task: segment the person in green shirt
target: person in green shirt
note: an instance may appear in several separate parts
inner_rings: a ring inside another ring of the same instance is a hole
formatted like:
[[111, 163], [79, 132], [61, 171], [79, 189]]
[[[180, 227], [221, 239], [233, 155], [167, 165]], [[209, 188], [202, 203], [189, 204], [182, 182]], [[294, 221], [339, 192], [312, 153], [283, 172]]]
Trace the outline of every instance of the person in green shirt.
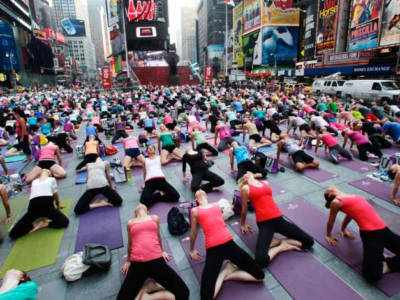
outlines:
[[158, 143], [158, 148], [160, 155], [162, 165], [166, 165], [173, 160], [181, 161], [183, 156], [182, 151], [178, 148], [174, 138], [179, 139], [180, 132], [176, 130], [174, 131], [169, 131], [167, 127], [163, 123], [160, 126], [160, 131], [155, 133], [157, 137]]
[[212, 146], [208, 143], [203, 133], [204, 132], [201, 132], [197, 126], [194, 126], [191, 135], [192, 148], [201, 153], [204, 149], [205, 150], [207, 155], [209, 153], [214, 156], [218, 156], [218, 151]]
[[330, 112], [335, 113], [337, 113], [339, 111], [339, 107], [335, 101], [333, 100], [331, 100], [328, 104], [328, 108]]

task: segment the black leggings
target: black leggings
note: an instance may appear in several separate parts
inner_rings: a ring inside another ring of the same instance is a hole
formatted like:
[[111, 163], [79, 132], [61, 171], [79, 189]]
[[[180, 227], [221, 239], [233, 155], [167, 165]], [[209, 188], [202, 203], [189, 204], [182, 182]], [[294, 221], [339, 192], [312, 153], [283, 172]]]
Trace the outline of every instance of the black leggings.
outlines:
[[267, 176], [268, 172], [266, 169], [263, 169], [258, 166], [250, 160], [245, 160], [237, 165], [238, 171], [237, 177], [236, 179], [238, 180], [245, 175], [248, 171], [254, 173], [254, 174], [261, 173], [264, 179]]
[[385, 148], [390, 148], [392, 147], [392, 143], [381, 135], [379, 134], [374, 134], [376, 135], [371, 135], [370, 134], [369, 139], [373, 146], [380, 149]]
[[204, 149], [205, 150], [209, 151], [214, 156], [218, 156], [218, 151], [213, 147], [209, 144], [207, 143], [203, 143], [198, 145], [197, 146], [196, 151], [199, 152]]
[[[383, 275], [383, 261], [386, 261], [391, 272], [400, 272], [400, 236], [394, 233], [387, 227], [381, 230], [369, 231], [360, 231], [360, 235], [363, 243], [363, 255], [362, 274], [366, 280], [372, 283], [381, 279]], [[383, 255], [385, 248], [397, 255], [391, 258], [385, 259]]]
[[281, 129], [279, 128], [275, 121], [271, 120], [263, 120], [264, 127], [263, 130], [263, 135], [265, 134], [265, 130], [267, 127], [270, 131], [270, 135], [272, 135], [272, 133], [279, 135], [282, 133]]
[[276, 232], [288, 238], [296, 240], [302, 242], [302, 249], [308, 249], [312, 247], [314, 243], [314, 241], [311, 236], [310, 236], [302, 230], [296, 225], [287, 221], [282, 217], [272, 219], [261, 222], [256, 222], [259, 230], [256, 247], [255, 259], [260, 267], [267, 267], [270, 262], [270, 258], [268, 253], [273, 236]]
[[249, 254], [242, 249], [233, 241], [226, 242], [227, 243], [207, 249], [205, 265], [203, 271], [201, 281], [201, 299], [204, 300], [214, 299], [215, 285], [224, 260], [228, 260], [234, 264], [240, 269], [248, 273], [258, 280], [262, 280], [264, 277], [264, 273], [254, 260], [250, 256]]
[[119, 206], [121, 205], [123, 200], [122, 199], [118, 193], [109, 186], [105, 186], [105, 187], [86, 190], [79, 200], [75, 207], [74, 212], [75, 210], [75, 214], [79, 215], [88, 212], [90, 209], [90, 204], [93, 199], [98, 195], [101, 194], [105, 197], [107, 198], [108, 202], [112, 204], [114, 206]]
[[128, 134], [124, 131], [126, 130], [117, 130], [112, 140], [112, 144], [113, 144], [118, 140], [121, 138], [127, 138], [128, 136]]
[[[214, 173], [207, 169], [204, 169], [192, 172], [191, 190], [194, 192], [198, 191], [200, 189], [208, 193], [212, 192], [214, 187], [218, 187], [221, 186], [225, 183], [223, 179], [218, 175]], [[208, 181], [208, 183], [202, 185], [202, 181]]]
[[189, 298], [189, 289], [180, 277], [172, 268], [168, 266], [163, 258], [159, 258], [148, 262], [131, 262], [130, 268], [118, 294], [117, 300], [128, 300], [135, 299], [146, 280], [146, 279], [151, 278], [159, 284], [163, 286], [166, 290], [174, 294], [176, 300], [185, 300]]
[[360, 160], [365, 161], [369, 160], [368, 159], [368, 152], [372, 153], [378, 156], [378, 157], [382, 157], [383, 155], [384, 154], [380, 151], [379, 147], [377, 147], [370, 143], [366, 143], [356, 147], [358, 148], [359, 156]]
[[54, 196], [43, 196], [41, 197], [37, 197], [30, 200], [26, 214], [18, 221], [12, 229], [9, 235], [11, 239], [16, 239], [30, 232], [34, 227], [33, 222], [39, 218], [44, 217], [51, 220], [48, 227], [53, 228], [64, 228], [68, 226], [69, 222], [68, 218], [61, 212], [55, 208], [54, 203]]
[[[165, 178], [154, 178], [156, 179], [151, 179], [145, 182], [145, 186], [140, 198], [140, 202], [148, 207], [158, 202], [178, 202], [180, 197], [179, 193], [178, 193], [174, 187], [167, 182]], [[164, 192], [163, 196], [160, 192]]]
[[81, 169], [86, 166], [87, 163], [92, 163], [96, 162], [96, 161], [99, 156], [96, 154], [87, 154], [86, 156], [85, 154], [84, 160], [77, 165], [76, 170], [77, 170]]

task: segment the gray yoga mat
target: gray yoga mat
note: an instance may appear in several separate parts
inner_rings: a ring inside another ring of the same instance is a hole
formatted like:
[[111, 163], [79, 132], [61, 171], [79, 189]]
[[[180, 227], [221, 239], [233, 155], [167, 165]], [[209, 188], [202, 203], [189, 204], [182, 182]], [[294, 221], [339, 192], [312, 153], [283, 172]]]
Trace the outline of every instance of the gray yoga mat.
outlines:
[[[287, 292], [295, 299], [364, 299], [359, 295], [349, 286], [308, 252], [300, 252], [292, 251], [280, 254], [269, 264], [268, 269], [272, 274], [280, 283]], [[252, 251], [255, 253], [258, 231], [254, 215], [248, 215], [246, 223], [251, 226], [253, 230], [253, 234], [242, 234], [239, 222], [231, 222], [230, 225], [235, 232]], [[304, 270], [308, 270], [307, 276], [304, 276]]]

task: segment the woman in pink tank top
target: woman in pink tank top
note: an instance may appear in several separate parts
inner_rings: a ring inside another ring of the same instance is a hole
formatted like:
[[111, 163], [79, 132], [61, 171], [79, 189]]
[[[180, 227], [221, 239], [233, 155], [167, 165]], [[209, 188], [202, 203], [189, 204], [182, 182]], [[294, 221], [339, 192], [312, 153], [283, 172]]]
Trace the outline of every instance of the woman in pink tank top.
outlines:
[[[208, 203], [207, 195], [204, 191], [200, 190], [195, 193], [195, 199], [199, 206], [191, 210], [190, 256], [192, 260], [196, 261], [201, 260], [200, 254], [195, 248], [195, 244], [198, 232], [198, 224], [202, 227], [205, 240], [206, 256], [205, 265], [202, 273], [201, 286], [201, 299], [205, 300], [213, 299], [216, 297], [222, 286], [223, 281], [233, 280], [238, 281], [262, 281], [264, 274], [255, 261], [242, 249], [234, 242], [231, 234], [227, 228], [222, 215], [221, 209], [217, 205]], [[224, 269], [220, 270], [224, 260], [229, 260]]]
[[317, 140], [315, 148], [315, 155], [318, 156], [318, 150], [320, 142], [322, 141], [325, 146], [325, 152], [329, 151], [329, 157], [331, 161], [335, 164], [338, 164], [340, 161], [340, 156], [344, 157], [349, 160], [352, 160], [353, 158], [351, 153], [340, 146], [336, 139], [334, 138], [332, 134], [328, 132], [326, 127], [321, 127], [320, 129], [321, 133], [322, 134], [317, 137]]
[[[58, 178], [64, 178], [68, 175], [65, 170], [62, 166], [61, 152], [58, 146], [52, 142], [50, 142], [46, 145], [41, 147], [38, 165], [31, 170], [27, 175], [26, 180], [27, 183], [31, 183], [34, 180], [40, 176], [42, 169], [46, 169], [50, 171], [53, 177]], [[58, 165], [56, 162], [56, 156], [59, 163]]]
[[[341, 237], [353, 240], [356, 238], [352, 232], [346, 231], [347, 225], [354, 219], [360, 230], [360, 235], [363, 245], [363, 253], [362, 274], [367, 281], [374, 283], [381, 279], [383, 275], [400, 271], [400, 236], [392, 232], [376, 212], [373, 206], [362, 196], [346, 194], [334, 186], [327, 188], [324, 194], [326, 202], [326, 207], [331, 210], [326, 231], [326, 239], [328, 243], [334, 246], [339, 246], [338, 238], [332, 236], [332, 232], [337, 215], [339, 211], [343, 212], [346, 216], [343, 220], [341, 228]], [[384, 249], [391, 251], [395, 256], [385, 256]]]
[[143, 154], [141, 152], [139, 148], [139, 142], [138, 138], [133, 136], [129, 136], [129, 137], [123, 139], [122, 144], [123, 142], [123, 147], [125, 151], [125, 155], [122, 163], [125, 169], [128, 170], [132, 167], [141, 167], [143, 166], [145, 162], [145, 158]]
[[[145, 205], [139, 204], [135, 210], [135, 218], [131, 219], [127, 224], [128, 241], [127, 254], [127, 259], [121, 270], [122, 274], [126, 276], [116, 300], [140, 299], [147, 294], [158, 297], [156, 299], [168, 299], [185, 300], [189, 298], [189, 290], [186, 285], [176, 272], [166, 263], [172, 258], [168, 253], [162, 251], [162, 243], [159, 226], [159, 216], [150, 216]], [[152, 278], [153, 282], [149, 281], [145, 281]]]

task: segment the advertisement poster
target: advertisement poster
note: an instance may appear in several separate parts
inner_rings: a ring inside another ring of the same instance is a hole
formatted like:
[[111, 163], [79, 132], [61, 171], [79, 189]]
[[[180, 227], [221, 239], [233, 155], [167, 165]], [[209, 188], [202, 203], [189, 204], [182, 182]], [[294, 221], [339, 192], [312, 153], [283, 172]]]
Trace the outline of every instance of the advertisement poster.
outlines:
[[262, 23], [262, 0], [244, 0], [244, 6], [243, 17], [244, 27], [243, 31], [245, 35], [260, 28]]
[[300, 10], [297, 8], [292, 8], [289, 4], [283, 5], [283, 1], [279, 0], [271, 1], [266, 1], [264, 0], [263, 9], [262, 25], [287, 26], [299, 26], [300, 18]]
[[350, 23], [349, 42], [349, 51], [355, 51], [368, 49], [372, 48], [376, 48], [377, 44], [379, 29], [379, 18], [381, 10], [382, 4], [382, 0], [367, 1], [353, 0], [352, 4], [351, 13]]
[[61, 20], [61, 27], [62, 25], [64, 35], [68, 36], [69, 37], [82, 37], [86, 36], [85, 23], [85, 21], [83, 20], [68, 18], [66, 18]]
[[213, 67], [211, 66], [205, 66], [205, 82], [208, 83], [212, 83], [213, 75]]
[[16, 45], [13, 32], [13, 29], [11, 25], [0, 21], [0, 43], [1, 47], [0, 48], [0, 71], [10, 71], [12, 70], [19, 71], [20, 66], [19, 65]]
[[102, 79], [103, 89], [111, 89], [112, 85], [112, 76], [111, 72], [110, 67], [103, 67], [102, 70]]
[[317, 55], [321, 55], [325, 52], [334, 51], [335, 47], [335, 41], [336, 33], [338, 4], [338, 0], [319, 0], [318, 18], [318, 22], [316, 38], [316, 49]]
[[293, 64], [294, 60], [297, 59], [298, 42], [299, 32], [299, 28], [296, 26], [264, 26], [262, 33], [262, 64], [274, 64], [275, 62], [280, 63]]
[[233, 31], [234, 29], [233, 38], [233, 52], [234, 52], [233, 56], [235, 61], [236, 61], [238, 68], [242, 68], [244, 65], [243, 41], [243, 2], [240, 2], [233, 10]]
[[315, 55], [315, 41], [317, 21], [318, 3], [317, 1], [313, 1], [313, 3], [307, 7], [306, 18], [305, 22], [304, 45], [304, 56], [305, 60], [310, 60], [314, 59]]
[[400, 38], [400, 1], [390, 0], [384, 0], [383, 11], [382, 23], [381, 28], [380, 47], [384, 47], [399, 44]]
[[129, 21], [130, 22], [153, 21], [161, 22], [165, 22], [166, 20], [164, 12], [164, 0], [125, 0], [125, 4], [126, 14]]
[[118, 15], [118, 0], [107, 0], [107, 11], [108, 23], [108, 27], [112, 27], [113, 25], [117, 24], [119, 20]]
[[253, 62], [253, 59], [255, 52], [257, 57], [258, 56], [257, 52], [261, 52], [262, 51], [255, 51], [257, 42], [259, 39], [260, 31], [256, 31], [256, 32], [251, 33], [243, 37], [243, 48], [246, 66], [251, 66]]
[[223, 44], [212, 44], [207, 47], [208, 64], [212, 66], [213, 66], [215, 72], [217, 73], [221, 70], [222, 60], [225, 50], [225, 48]]

